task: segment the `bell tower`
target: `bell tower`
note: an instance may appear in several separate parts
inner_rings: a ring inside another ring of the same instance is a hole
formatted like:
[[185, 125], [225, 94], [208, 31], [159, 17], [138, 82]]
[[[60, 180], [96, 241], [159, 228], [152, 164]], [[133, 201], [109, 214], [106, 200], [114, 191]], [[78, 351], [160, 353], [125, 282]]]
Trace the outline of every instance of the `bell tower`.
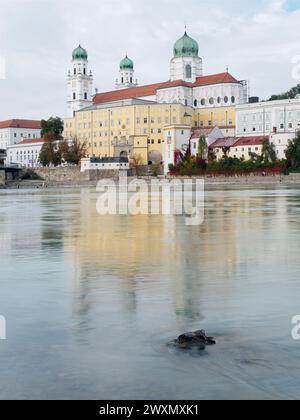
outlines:
[[137, 80], [134, 80], [134, 64], [132, 60], [126, 55], [126, 57], [120, 62], [120, 66], [119, 79], [116, 80], [116, 88], [117, 90], [135, 87], [139, 85], [138, 84]]
[[80, 110], [89, 106], [93, 104], [93, 78], [92, 71], [89, 71], [88, 64], [88, 55], [86, 50], [79, 45], [73, 52], [72, 57], [72, 70], [69, 70], [67, 79], [68, 87], [68, 95], [67, 102], [69, 114], [73, 116], [76, 111]]

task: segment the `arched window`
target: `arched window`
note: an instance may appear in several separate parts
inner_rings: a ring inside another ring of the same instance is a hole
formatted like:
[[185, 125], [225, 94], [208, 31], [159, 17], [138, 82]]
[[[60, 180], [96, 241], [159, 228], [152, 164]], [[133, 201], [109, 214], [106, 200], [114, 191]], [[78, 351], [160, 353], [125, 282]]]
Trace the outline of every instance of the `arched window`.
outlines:
[[204, 99], [201, 100], [201, 104], [203, 107], [206, 103], [206, 100]]
[[133, 78], [131, 76], [130, 78], [130, 82], [132, 85], [133, 81]]
[[86, 68], [84, 66], [83, 73], [85, 76], [86, 74]]
[[226, 95], [224, 98], [224, 102], [227, 103], [228, 103], [229, 99]]
[[76, 68], [74, 68], [74, 75], [76, 75]]
[[210, 105], [213, 105], [214, 103], [214, 98], [211, 97], [209, 100]]
[[217, 99], [217, 103], [220, 104], [221, 102], [221, 97], [218, 97]]
[[198, 106], [198, 102], [195, 98], [194, 103], [194, 107], [197, 107]]
[[88, 95], [85, 91], [84, 95], [84, 99], [87, 100], [88, 99]]
[[186, 77], [187, 79], [191, 79], [192, 77], [192, 69], [191, 65], [187, 64], [189, 65], [186, 65], [185, 69]]
[[124, 81], [124, 77], [121, 78], [121, 82], [123, 85]]
[[73, 93], [73, 100], [76, 100], [76, 93]]
[[231, 102], [234, 103], [235, 103], [235, 97], [233, 95], [231, 98]]

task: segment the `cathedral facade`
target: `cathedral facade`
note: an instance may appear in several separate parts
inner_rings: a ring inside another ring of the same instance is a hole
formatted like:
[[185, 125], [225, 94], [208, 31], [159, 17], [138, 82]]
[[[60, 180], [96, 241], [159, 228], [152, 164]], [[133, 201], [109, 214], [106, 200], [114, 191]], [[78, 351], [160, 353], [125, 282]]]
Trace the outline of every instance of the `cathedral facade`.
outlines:
[[93, 94], [93, 75], [88, 66], [88, 55], [86, 50], [80, 46], [73, 51], [72, 60], [72, 69], [68, 75], [68, 108], [70, 117], [65, 119], [64, 138], [69, 139], [76, 138], [87, 144], [89, 157], [114, 157], [127, 155], [131, 157], [138, 155], [142, 157], [143, 164], [159, 163], [164, 161], [166, 140], [165, 131], [175, 127], [175, 133], [180, 126], [180, 133], [186, 133], [193, 127], [219, 127], [225, 135], [232, 136], [235, 132], [235, 109], [237, 105], [244, 104], [248, 102], [248, 90], [247, 83], [236, 79], [228, 72], [209, 75], [203, 75], [203, 62], [199, 55], [198, 43], [186, 33], [175, 43], [170, 64], [170, 75], [167, 81], [140, 86], [134, 75], [134, 61], [127, 56], [120, 62], [119, 76], [115, 82], [115, 90]]

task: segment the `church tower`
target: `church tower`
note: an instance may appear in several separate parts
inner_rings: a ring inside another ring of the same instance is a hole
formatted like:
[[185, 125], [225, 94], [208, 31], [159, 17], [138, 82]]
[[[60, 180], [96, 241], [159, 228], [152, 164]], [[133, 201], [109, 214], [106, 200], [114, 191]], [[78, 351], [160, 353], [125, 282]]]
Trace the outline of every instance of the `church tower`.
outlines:
[[134, 80], [134, 64], [132, 60], [126, 55], [126, 56], [120, 63], [120, 74], [119, 79], [116, 80], [116, 88], [117, 90], [135, 87], [138, 86], [137, 80]]
[[68, 97], [67, 102], [68, 108], [70, 115], [74, 115], [74, 112], [82, 109], [92, 105], [93, 91], [93, 76], [91, 70], [89, 73], [88, 64], [88, 55], [86, 50], [79, 45], [73, 52], [72, 57], [72, 70], [68, 74]]
[[185, 32], [183, 37], [179, 39], [176, 43], [174, 47], [174, 56], [171, 61], [170, 72], [170, 77], [171, 81], [180, 80], [184, 80], [185, 82], [189, 82], [194, 83], [197, 77], [203, 76], [203, 71], [202, 60], [199, 56], [199, 48], [198, 44], [195, 40], [188, 36], [187, 32]]

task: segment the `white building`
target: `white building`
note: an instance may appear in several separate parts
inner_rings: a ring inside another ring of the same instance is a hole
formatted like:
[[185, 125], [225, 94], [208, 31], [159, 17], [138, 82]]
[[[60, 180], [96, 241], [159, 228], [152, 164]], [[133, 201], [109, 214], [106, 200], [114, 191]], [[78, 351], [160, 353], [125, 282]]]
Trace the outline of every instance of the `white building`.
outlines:
[[198, 153], [199, 143], [200, 137], [204, 136], [206, 140], [208, 147], [218, 139], [223, 137], [223, 133], [218, 127], [202, 128], [196, 128], [191, 130], [190, 126], [180, 125], [174, 125], [165, 127], [165, 140], [164, 163], [164, 172], [166, 175], [169, 171], [169, 165], [172, 164], [172, 165], [176, 164], [176, 154], [183, 155], [187, 152], [189, 145], [191, 146], [191, 155], [196, 157]]
[[108, 157], [104, 158], [85, 158], [81, 159], [81, 172], [84, 172], [88, 170], [129, 170], [130, 168], [129, 161], [127, 157]]
[[247, 103], [248, 99], [248, 89], [247, 82], [238, 80], [231, 75], [228, 71], [221, 73], [210, 75], [203, 75], [203, 65], [202, 60], [199, 56], [199, 48], [197, 42], [185, 33], [175, 44], [173, 52], [173, 57], [170, 63], [170, 75], [168, 81], [144, 86], [138, 86], [134, 79], [133, 67], [133, 62], [127, 57], [121, 62], [120, 77], [116, 84], [116, 91], [100, 93], [96, 94], [93, 100], [94, 104], [101, 104], [133, 98], [148, 100], [160, 103], [168, 103], [166, 104], [178, 103], [198, 109], [233, 106], [234, 105]]
[[68, 95], [67, 102], [69, 113], [73, 117], [74, 112], [82, 109], [92, 105], [93, 95], [93, 78], [92, 71], [89, 71], [88, 64], [88, 55], [86, 50], [79, 45], [73, 52], [72, 57], [72, 71], [69, 71], [67, 80], [68, 88]]
[[40, 152], [43, 146], [47, 140], [39, 138], [40, 139], [27, 139], [20, 142], [20, 143], [8, 146], [7, 151], [6, 163], [9, 167], [9, 165], [17, 165], [28, 168], [33, 168], [41, 166], [39, 162], [39, 158]]
[[268, 135], [272, 133], [291, 133], [295, 134], [300, 128], [300, 99], [288, 99], [290, 100], [285, 100], [262, 102], [240, 105], [236, 106], [236, 127], [237, 135], [255, 135]]
[[41, 137], [41, 121], [28, 120], [12, 119], [13, 120], [1, 121], [0, 124], [0, 149], [5, 150], [10, 146], [18, 143], [24, 139], [35, 139]]
[[229, 137], [217, 139], [215, 142], [210, 145], [210, 148], [213, 152], [217, 160], [221, 160], [226, 155], [228, 157], [246, 160], [250, 160], [254, 156], [261, 156], [262, 152], [263, 145], [265, 141], [269, 141], [269, 136], [249, 136], [247, 137]]
[[270, 141], [274, 143], [276, 147], [276, 152], [279, 159], [285, 158], [285, 151], [288, 145], [288, 142], [296, 137], [297, 133], [300, 129], [300, 99], [291, 99], [287, 100], [261, 102], [250, 104], [238, 105], [236, 108], [236, 132], [237, 136], [270, 136]]

